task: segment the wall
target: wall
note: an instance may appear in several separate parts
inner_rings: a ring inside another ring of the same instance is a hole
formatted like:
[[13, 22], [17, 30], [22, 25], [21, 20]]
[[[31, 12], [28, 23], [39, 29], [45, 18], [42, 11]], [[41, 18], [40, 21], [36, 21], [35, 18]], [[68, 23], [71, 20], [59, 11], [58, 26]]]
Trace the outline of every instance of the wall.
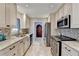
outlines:
[[33, 33], [33, 39], [37, 38], [35, 36], [35, 28], [36, 28], [34, 24], [36, 22], [42, 22], [42, 27], [43, 25], [42, 29], [43, 27], [43, 33], [42, 31], [43, 37], [44, 39], [44, 26], [46, 21], [47, 23], [47, 19], [38, 18], [34, 19], [32, 18], [30, 21], [30, 33]]
[[74, 38], [78, 40], [79, 40], [79, 29], [62, 29], [58, 30], [59, 32], [66, 36]]

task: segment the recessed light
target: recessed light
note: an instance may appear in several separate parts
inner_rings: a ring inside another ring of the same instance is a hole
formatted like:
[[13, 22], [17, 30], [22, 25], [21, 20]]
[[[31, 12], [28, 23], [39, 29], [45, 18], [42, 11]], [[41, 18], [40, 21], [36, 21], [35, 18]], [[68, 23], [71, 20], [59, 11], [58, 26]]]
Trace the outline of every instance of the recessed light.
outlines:
[[27, 7], [29, 7], [29, 5], [24, 5]]
[[50, 5], [51, 8], [55, 7], [53, 6], [55, 5]]

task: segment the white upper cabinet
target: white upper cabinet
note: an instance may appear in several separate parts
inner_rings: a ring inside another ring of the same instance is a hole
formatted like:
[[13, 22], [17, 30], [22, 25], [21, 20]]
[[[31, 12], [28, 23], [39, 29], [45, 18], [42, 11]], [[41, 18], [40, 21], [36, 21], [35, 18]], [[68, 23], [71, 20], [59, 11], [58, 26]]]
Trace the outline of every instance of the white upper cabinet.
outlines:
[[56, 12], [55, 17], [56, 21], [60, 20], [59, 19], [59, 12]]
[[56, 22], [62, 18], [63, 17], [68, 16], [66, 15], [71, 15], [70, 24], [71, 27], [69, 28], [79, 28], [79, 3], [67, 3], [63, 5], [64, 6], [60, 8], [59, 11], [56, 12], [55, 17]]
[[64, 8], [62, 7], [59, 11], [59, 19], [63, 17], [64, 12]]
[[73, 4], [72, 5], [72, 9], [71, 22], [71, 28], [79, 28], [79, 3], [75, 3]]
[[30, 19], [27, 15], [26, 17], [26, 28], [29, 28], [30, 26]]
[[0, 27], [6, 27], [6, 25], [12, 25], [10, 26], [16, 25], [16, 15], [17, 9], [16, 8], [16, 4], [12, 3], [9, 4], [9, 3], [4, 4], [6, 3], [0, 3]]
[[11, 10], [10, 15], [10, 21], [11, 19], [10, 23], [11, 27], [12, 26], [16, 25], [17, 15], [17, 9], [16, 4], [11, 4], [10, 7], [11, 5], [10, 10]]
[[9, 4], [5, 4], [6, 9], [5, 10], [5, 14], [6, 16], [5, 15], [6, 25], [10, 25], [10, 5]]
[[17, 13], [17, 8], [15, 3], [9, 3], [11, 4], [7, 3], [6, 4], [6, 10], [5, 8], [6, 12], [6, 25], [10, 25], [11, 27], [16, 25]]
[[66, 3], [63, 8], [63, 10], [64, 8], [63, 13], [64, 11], [63, 16], [69, 15], [70, 14], [71, 16], [71, 9], [72, 11], [71, 7], [72, 9], [72, 4], [70, 3]]
[[5, 27], [5, 4], [4, 3], [0, 3], [0, 27]]

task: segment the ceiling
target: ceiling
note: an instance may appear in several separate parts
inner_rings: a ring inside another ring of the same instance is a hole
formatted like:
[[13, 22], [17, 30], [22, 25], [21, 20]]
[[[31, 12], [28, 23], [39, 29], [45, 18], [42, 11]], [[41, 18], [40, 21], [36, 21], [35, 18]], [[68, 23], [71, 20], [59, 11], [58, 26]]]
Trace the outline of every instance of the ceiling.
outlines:
[[26, 13], [28, 16], [33, 17], [48, 17], [49, 14], [52, 13], [56, 12], [58, 8], [63, 4], [61, 3], [18, 3], [17, 5], [17, 9], [19, 12]]

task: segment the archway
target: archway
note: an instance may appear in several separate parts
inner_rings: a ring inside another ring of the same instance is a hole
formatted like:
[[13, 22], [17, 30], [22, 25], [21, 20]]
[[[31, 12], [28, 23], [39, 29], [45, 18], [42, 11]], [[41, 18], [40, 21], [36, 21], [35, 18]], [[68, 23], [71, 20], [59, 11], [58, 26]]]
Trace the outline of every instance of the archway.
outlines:
[[40, 24], [36, 26], [36, 37], [42, 37], [42, 24], [41, 26]]

